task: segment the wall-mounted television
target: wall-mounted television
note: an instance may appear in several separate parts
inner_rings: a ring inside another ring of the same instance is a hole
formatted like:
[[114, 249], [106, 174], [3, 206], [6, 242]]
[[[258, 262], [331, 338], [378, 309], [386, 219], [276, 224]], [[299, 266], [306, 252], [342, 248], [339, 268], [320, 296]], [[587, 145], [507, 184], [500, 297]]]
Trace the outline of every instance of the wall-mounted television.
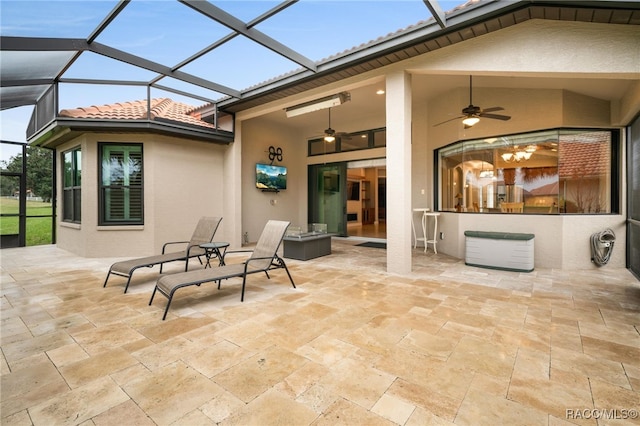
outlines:
[[266, 191], [276, 191], [285, 190], [287, 185], [287, 168], [283, 166], [256, 163], [256, 188]]

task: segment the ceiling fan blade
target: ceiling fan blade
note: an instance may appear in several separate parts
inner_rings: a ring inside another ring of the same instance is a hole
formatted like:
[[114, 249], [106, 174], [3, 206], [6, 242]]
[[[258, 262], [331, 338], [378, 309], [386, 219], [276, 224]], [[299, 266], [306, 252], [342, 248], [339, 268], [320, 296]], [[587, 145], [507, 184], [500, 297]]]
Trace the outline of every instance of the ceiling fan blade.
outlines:
[[492, 107], [484, 109], [482, 109], [481, 113], [491, 112], [500, 111], [505, 109], [503, 107], [495, 106], [497, 107]]
[[436, 124], [435, 123], [434, 127], [456, 120], [458, 120], [465, 117], [467, 115], [461, 115], [444, 121]]
[[496, 114], [492, 114], [480, 113], [479, 115], [480, 117], [494, 119], [501, 120], [505, 121], [510, 120], [511, 117], [509, 116]]

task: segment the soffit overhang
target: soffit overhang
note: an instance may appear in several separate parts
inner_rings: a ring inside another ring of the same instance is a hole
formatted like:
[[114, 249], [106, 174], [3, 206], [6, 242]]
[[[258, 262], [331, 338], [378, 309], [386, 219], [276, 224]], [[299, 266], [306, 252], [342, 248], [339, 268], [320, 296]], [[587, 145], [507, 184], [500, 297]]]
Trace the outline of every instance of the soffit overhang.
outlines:
[[102, 119], [70, 118], [57, 118], [31, 137], [30, 143], [34, 145], [49, 148], [54, 148], [87, 133], [97, 133], [158, 134], [180, 139], [195, 140], [203, 142], [225, 145], [232, 143], [234, 138], [233, 132], [219, 131], [213, 131], [195, 126], [184, 125], [168, 120], [159, 119], [151, 120], [124, 120]]

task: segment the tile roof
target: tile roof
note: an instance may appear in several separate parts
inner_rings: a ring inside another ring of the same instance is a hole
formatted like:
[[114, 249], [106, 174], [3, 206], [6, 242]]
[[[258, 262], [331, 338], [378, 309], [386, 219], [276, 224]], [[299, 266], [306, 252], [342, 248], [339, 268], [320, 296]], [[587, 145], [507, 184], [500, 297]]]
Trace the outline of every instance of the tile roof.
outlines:
[[214, 129], [212, 124], [202, 120], [200, 115], [197, 111], [196, 107], [186, 104], [174, 101], [169, 98], [158, 98], [150, 100], [150, 115], [148, 118], [147, 109], [147, 99], [103, 105], [60, 110], [59, 117], [87, 119], [136, 120], [153, 120], [172, 121], [184, 124], [193, 125]]
[[558, 195], [559, 191], [559, 181], [553, 182], [528, 191], [530, 196], [539, 196]]
[[563, 136], [558, 148], [559, 158], [559, 174], [561, 178], [591, 177], [604, 176], [610, 172], [610, 154], [609, 132], [591, 132], [577, 134], [574, 141], [571, 137]]

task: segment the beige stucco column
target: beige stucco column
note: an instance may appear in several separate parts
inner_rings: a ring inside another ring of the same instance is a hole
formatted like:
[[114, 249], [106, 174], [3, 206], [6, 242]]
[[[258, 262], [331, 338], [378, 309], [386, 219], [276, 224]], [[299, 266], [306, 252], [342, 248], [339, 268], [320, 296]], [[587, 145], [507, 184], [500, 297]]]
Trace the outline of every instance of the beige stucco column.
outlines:
[[397, 71], [386, 76], [386, 88], [387, 172], [387, 271], [391, 273], [404, 274], [410, 273], [412, 265], [411, 258], [411, 129], [411, 75], [402, 71]]
[[223, 201], [223, 220], [221, 224], [224, 234], [224, 238], [219, 240], [229, 242], [232, 248], [239, 249], [242, 244], [242, 135], [242, 120], [236, 120], [235, 127], [235, 137], [234, 142], [230, 144], [224, 155], [224, 174]]

